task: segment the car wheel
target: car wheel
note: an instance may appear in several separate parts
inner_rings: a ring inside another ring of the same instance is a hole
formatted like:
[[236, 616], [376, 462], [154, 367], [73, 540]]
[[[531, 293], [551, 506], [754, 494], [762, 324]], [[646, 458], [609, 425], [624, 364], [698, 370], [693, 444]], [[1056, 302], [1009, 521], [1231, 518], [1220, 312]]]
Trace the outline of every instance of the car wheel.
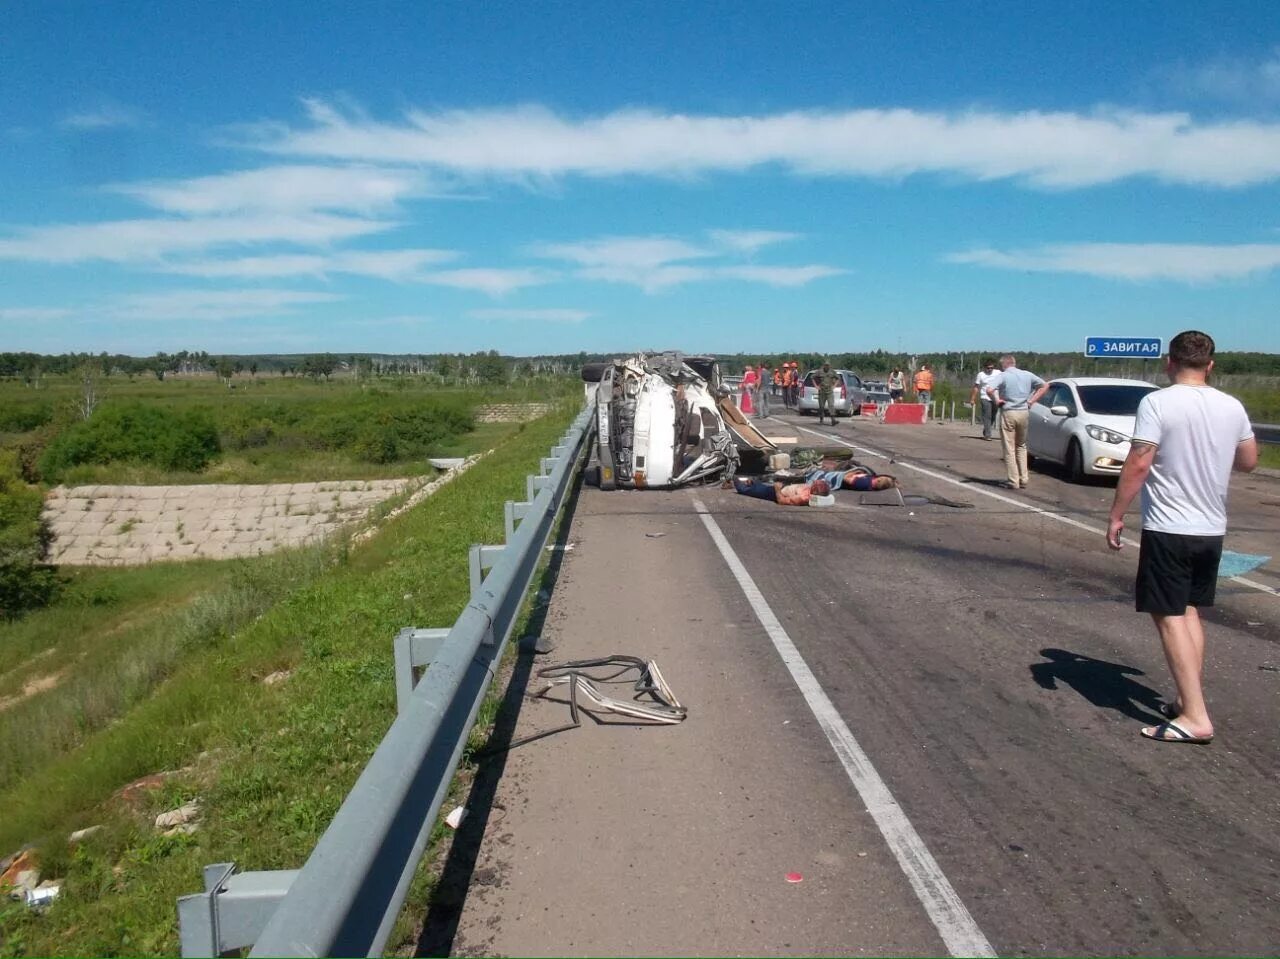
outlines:
[[1082, 451], [1078, 440], [1072, 439], [1069, 445], [1066, 458], [1068, 476], [1071, 483], [1082, 483], [1085, 477]]

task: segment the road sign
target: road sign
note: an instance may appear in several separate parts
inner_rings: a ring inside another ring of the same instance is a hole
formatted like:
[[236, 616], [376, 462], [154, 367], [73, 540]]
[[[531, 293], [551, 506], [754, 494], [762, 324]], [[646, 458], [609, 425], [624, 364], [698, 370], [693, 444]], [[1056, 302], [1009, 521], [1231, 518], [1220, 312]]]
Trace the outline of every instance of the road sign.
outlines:
[[1162, 354], [1162, 339], [1158, 337], [1086, 337], [1085, 356], [1092, 358], [1141, 359], [1159, 358]]

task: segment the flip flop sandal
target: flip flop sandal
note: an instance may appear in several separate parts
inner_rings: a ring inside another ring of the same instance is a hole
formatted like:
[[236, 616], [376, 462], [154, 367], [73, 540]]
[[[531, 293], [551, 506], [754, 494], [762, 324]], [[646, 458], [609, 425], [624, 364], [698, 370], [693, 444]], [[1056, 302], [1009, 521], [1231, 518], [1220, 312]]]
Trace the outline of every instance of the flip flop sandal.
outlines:
[[1212, 742], [1213, 736], [1203, 737], [1191, 734], [1172, 720], [1155, 727], [1143, 728], [1140, 733], [1146, 738], [1160, 742], [1198, 744], [1207, 744]]

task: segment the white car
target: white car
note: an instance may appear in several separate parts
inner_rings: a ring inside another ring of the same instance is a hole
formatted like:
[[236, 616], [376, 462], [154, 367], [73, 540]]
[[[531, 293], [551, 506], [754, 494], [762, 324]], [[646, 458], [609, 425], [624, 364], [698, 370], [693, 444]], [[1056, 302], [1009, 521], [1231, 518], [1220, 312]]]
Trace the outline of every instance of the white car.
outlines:
[[1138, 380], [1091, 377], [1053, 379], [1046, 394], [1029, 410], [1028, 455], [1064, 465], [1073, 483], [1087, 475], [1117, 476], [1129, 451], [1138, 405], [1142, 398], [1159, 388], [1152, 384]]

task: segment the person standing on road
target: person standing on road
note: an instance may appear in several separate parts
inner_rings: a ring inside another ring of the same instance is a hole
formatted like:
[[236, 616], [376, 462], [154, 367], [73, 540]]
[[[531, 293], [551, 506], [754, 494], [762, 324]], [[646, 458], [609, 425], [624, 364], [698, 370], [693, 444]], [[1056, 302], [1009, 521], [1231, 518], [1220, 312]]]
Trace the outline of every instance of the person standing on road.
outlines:
[[1208, 385], [1215, 349], [1213, 338], [1199, 331], [1185, 331], [1171, 340], [1165, 369], [1173, 385], [1145, 396], [1138, 406], [1131, 448], [1121, 471], [1109, 517], [1107, 544], [1113, 551], [1123, 548], [1124, 513], [1141, 490], [1142, 529], [1135, 592], [1136, 611], [1152, 615], [1177, 692], [1176, 701], [1160, 709], [1169, 721], [1140, 730], [1144, 737], [1164, 742], [1209, 743], [1214, 732], [1202, 691], [1205, 636], [1198, 608], [1214, 606], [1216, 581], [1226, 527], [1226, 503], [1231, 470], [1250, 473], [1258, 463], [1257, 441], [1241, 402]]
[[996, 426], [998, 414], [998, 408], [994, 400], [986, 394], [986, 389], [997, 375], [994, 360], [990, 358], [985, 358], [982, 364], [982, 368], [977, 374], [971, 391], [970, 404], [974, 405], [980, 403], [980, 411], [983, 439], [989, 441], [993, 438], [992, 433]]
[[887, 384], [892, 403], [902, 402], [905, 391], [905, 376], [900, 368], [894, 368], [890, 374]]
[[745, 415], [751, 415], [755, 409], [753, 401], [756, 384], [756, 374], [754, 369], [749, 365], [745, 367], [741, 385], [741, 394], [740, 411]]
[[829, 362], [824, 362], [819, 370], [813, 374], [817, 393], [819, 420], [819, 425], [823, 424], [824, 416], [830, 418], [832, 427], [837, 424], [834, 413], [834, 388], [836, 375], [830, 366]]
[[927, 407], [931, 401], [934, 383], [934, 378], [929, 364], [924, 362], [915, 374], [913, 380], [913, 388], [916, 394], [916, 401]]
[[780, 368], [774, 367], [771, 374], [772, 388], [772, 396], [776, 398], [780, 395], [782, 383], [782, 376]]
[[766, 364], [761, 360], [757, 373], [756, 404], [755, 415], [758, 419], [770, 416], [769, 405], [770, 375]]
[[1006, 354], [1000, 360], [1002, 371], [996, 374], [985, 388], [986, 395], [998, 406], [1001, 418], [1001, 436], [1007, 475], [1006, 487], [1012, 489], [1025, 489], [1028, 485], [1027, 436], [1030, 407], [1048, 391], [1048, 384], [1036, 374], [1018, 369], [1014, 355]]
[[791, 405], [792, 409], [798, 409], [800, 391], [801, 389], [801, 378], [797, 362], [791, 360]]

